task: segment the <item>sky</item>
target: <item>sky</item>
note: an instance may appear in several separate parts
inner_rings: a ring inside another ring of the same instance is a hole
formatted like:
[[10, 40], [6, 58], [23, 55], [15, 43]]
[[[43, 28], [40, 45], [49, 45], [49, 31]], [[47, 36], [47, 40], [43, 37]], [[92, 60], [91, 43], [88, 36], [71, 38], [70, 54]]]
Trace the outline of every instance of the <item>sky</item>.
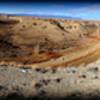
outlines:
[[43, 3], [35, 3], [37, 2], [33, 3], [35, 2], [31, 3], [20, 3], [12, 2], [8, 3], [4, 2], [6, 3], [0, 3], [0, 13], [15, 14], [25, 14], [38, 15], [42, 15], [46, 16], [45, 15], [55, 16], [74, 17], [72, 18], [76, 17], [75, 18], [87, 19], [100, 20], [100, 4], [98, 3], [72, 3], [64, 2], [56, 3], [58, 2], [48, 3], [50, 2], [46, 3], [45, 2]]

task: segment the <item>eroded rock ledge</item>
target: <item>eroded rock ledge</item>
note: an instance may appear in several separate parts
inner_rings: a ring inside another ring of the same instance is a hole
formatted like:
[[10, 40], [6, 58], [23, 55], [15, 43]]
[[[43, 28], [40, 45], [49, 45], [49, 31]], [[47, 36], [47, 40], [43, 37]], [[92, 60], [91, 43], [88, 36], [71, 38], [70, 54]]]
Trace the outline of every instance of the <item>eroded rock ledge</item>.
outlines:
[[[31, 17], [15, 16], [11, 16], [4, 15], [0, 16], [0, 61], [13, 62], [15, 62], [23, 64], [28, 64], [34, 67], [35, 66], [61, 66], [65, 66], [74, 64], [78, 64], [84, 62], [89, 62], [93, 60], [94, 59], [95, 60], [99, 57], [100, 37], [100, 22], [94, 21], [84, 21], [56, 19], [44, 19]], [[89, 58], [86, 60], [84, 59]]]

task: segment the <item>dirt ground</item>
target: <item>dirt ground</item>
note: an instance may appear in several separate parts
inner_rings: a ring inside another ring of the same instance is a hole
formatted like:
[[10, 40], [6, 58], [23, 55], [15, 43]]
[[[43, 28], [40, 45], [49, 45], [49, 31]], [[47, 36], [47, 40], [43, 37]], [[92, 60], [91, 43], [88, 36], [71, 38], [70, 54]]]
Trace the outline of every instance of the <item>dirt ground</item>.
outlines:
[[72, 66], [74, 67], [66, 68], [58, 68], [54, 69], [50, 68], [36, 68], [30, 69], [32, 68], [26, 68], [22, 67], [20, 68], [13, 66], [3, 65], [5, 64], [0, 65], [0, 94], [1, 98], [4, 97], [14, 98], [12, 97], [15, 96], [19, 99], [20, 98], [25, 98], [23, 99], [30, 98], [35, 98], [39, 97], [43, 99], [44, 97], [53, 98], [72, 98], [70, 97], [77, 98], [82, 98], [89, 97], [89, 98], [94, 96], [98, 97], [100, 92], [100, 60], [97, 60], [97, 61], [87, 65], [84, 65], [84, 64], [78, 67]]

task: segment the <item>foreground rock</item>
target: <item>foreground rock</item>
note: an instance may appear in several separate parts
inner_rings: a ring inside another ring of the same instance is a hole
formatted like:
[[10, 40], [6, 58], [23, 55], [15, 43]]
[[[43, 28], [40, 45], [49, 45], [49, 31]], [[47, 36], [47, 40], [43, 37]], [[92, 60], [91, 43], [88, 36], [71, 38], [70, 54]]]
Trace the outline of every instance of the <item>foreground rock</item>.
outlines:
[[83, 21], [73, 20], [53, 19], [48, 19], [20, 16], [14, 16], [2, 15], [0, 18], [0, 61], [13, 62], [17, 63], [18, 64], [22, 64], [31, 65], [31, 67], [37, 66], [46, 67], [46, 66], [55, 67], [73, 65], [79, 64], [83, 62], [87, 63], [91, 62], [99, 57], [100, 53], [99, 54], [100, 46], [100, 22], [94, 21]]

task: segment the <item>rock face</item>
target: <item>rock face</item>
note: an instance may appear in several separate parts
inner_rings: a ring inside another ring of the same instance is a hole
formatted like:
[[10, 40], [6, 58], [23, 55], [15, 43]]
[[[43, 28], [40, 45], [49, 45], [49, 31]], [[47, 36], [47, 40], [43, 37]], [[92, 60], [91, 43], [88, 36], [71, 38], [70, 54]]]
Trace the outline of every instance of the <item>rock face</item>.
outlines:
[[[50, 19], [20, 16], [0, 15], [0, 81], [1, 88], [0, 86], [0, 91], [1, 96], [5, 94], [13, 93], [15, 92], [23, 94], [25, 96], [33, 96], [41, 94], [43, 95], [45, 94], [50, 96], [54, 94], [54, 96], [67, 96], [72, 93], [76, 91], [81, 92], [83, 92], [87, 94], [96, 91], [96, 89], [100, 90], [100, 85], [97, 86], [95, 85], [100, 83], [98, 80], [94, 81], [90, 78], [93, 74], [89, 75], [90, 80], [86, 78], [88, 74], [84, 75], [88, 71], [84, 71], [86, 66], [87, 68], [92, 67], [90, 66], [95, 67], [96, 64], [98, 69], [100, 67], [99, 63], [100, 53], [100, 22], [98, 21], [92, 21], [72, 20], [54, 19]], [[74, 67], [74, 72], [79, 69], [79, 73], [76, 74], [72, 76], [72, 74], [69, 75], [69, 71], [65, 73], [65, 70], [68, 70], [72, 68]], [[64, 80], [57, 88], [54, 84], [53, 81], [60, 83], [64, 78]], [[85, 78], [84, 82], [79, 78], [75, 76], [80, 76], [80, 73], [82, 73], [84, 79]], [[77, 84], [78, 80], [83, 82], [84, 83], [78, 83]], [[56, 69], [58, 74], [54, 74]], [[41, 89], [41, 87], [44, 83], [43, 89]], [[83, 85], [83, 87], [81, 90], [81, 85]], [[94, 76], [98, 78], [98, 75]], [[98, 82], [96, 83], [94, 84], [94, 82]], [[49, 82], [50, 84], [48, 87]], [[94, 86], [94, 88], [90, 88], [93, 87]], [[46, 74], [43, 73], [48, 73]], [[13, 76], [11, 75], [14, 74]], [[79, 85], [80, 87], [77, 86]]]
[[11, 62], [15, 62], [23, 64], [29, 64], [33, 66], [45, 66], [43, 67], [49, 66], [53, 67], [54, 66], [66, 66], [74, 63], [74, 64], [78, 63], [79, 65], [80, 59], [83, 63], [84, 61], [84, 57], [90, 57], [90, 59], [89, 59], [85, 61], [90, 62], [92, 58], [98, 58], [98, 54], [91, 58], [89, 55], [94, 54], [95, 50], [97, 52], [99, 52], [100, 43], [100, 33], [99, 35], [100, 29], [100, 22], [92, 21], [77, 21], [73, 20], [53, 19], [44, 19], [31, 17], [15, 16], [9, 16], [5, 15], [4, 17], [3, 14], [0, 18], [0, 60], [2, 61]]

